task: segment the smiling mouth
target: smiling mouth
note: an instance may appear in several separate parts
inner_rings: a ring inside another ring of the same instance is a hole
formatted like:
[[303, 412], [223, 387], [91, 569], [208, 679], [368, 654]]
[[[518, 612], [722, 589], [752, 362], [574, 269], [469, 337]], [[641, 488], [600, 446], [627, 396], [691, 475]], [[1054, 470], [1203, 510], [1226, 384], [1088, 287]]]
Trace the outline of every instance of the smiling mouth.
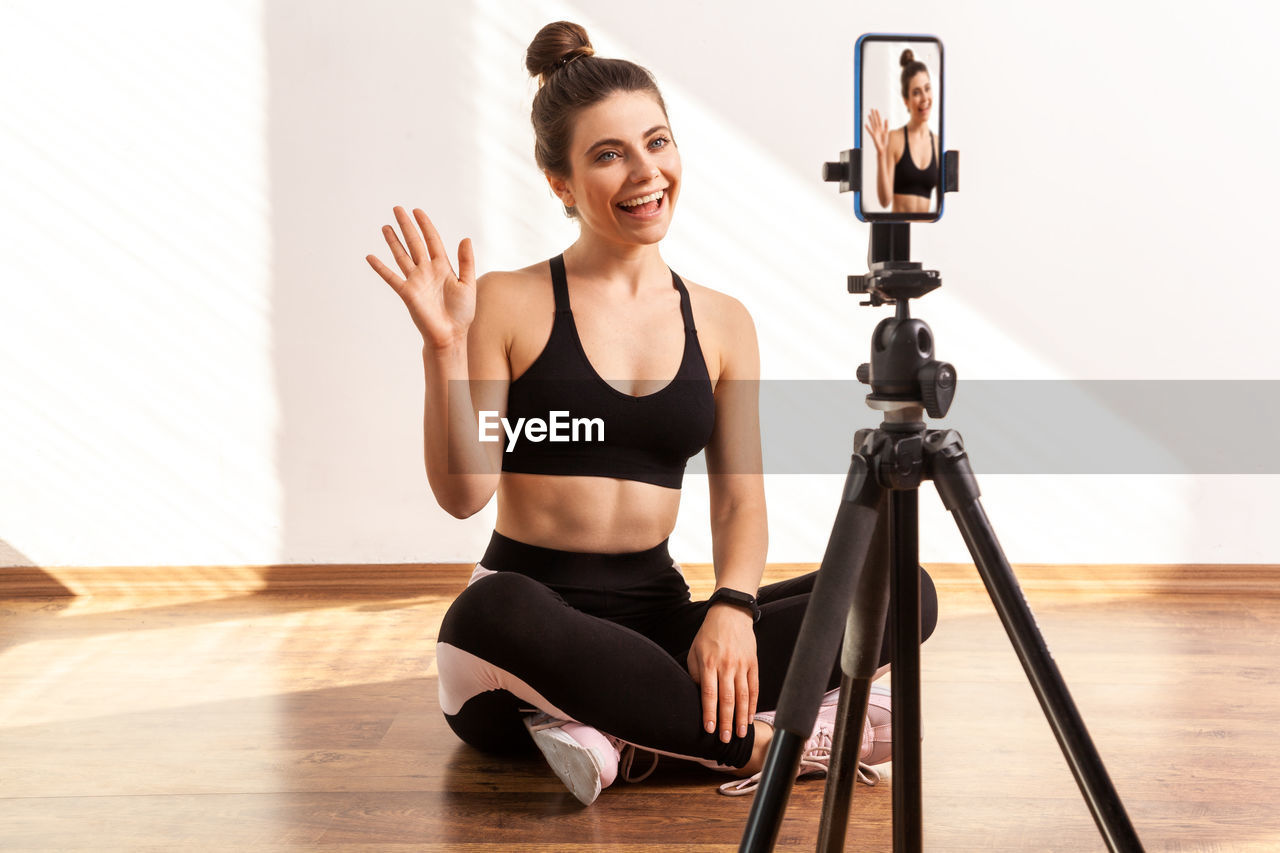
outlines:
[[662, 209], [666, 202], [667, 190], [665, 188], [629, 201], [625, 203], [619, 203], [615, 206], [631, 216], [642, 217], [652, 216]]

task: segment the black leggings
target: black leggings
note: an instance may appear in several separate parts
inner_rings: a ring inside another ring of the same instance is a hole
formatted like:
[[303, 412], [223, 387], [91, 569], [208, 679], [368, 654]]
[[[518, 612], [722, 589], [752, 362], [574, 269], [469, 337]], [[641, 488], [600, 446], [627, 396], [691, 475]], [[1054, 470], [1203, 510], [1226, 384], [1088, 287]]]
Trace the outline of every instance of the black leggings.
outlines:
[[[683, 575], [669, 554], [667, 540], [645, 551], [617, 554], [571, 552], [520, 543], [495, 531], [470, 583], [449, 608], [440, 627], [437, 650], [441, 705], [451, 729], [466, 743], [489, 752], [509, 752], [528, 748], [532, 743], [522, 723], [522, 709], [536, 707], [561, 718], [572, 719], [633, 744], [666, 753], [742, 768], [751, 758], [755, 727], [726, 743], [703, 729], [701, 692], [687, 670], [687, 654], [707, 612], [707, 601], [693, 602]], [[774, 711], [817, 572], [761, 587], [757, 596], [762, 614], [755, 626], [759, 682], [758, 711]], [[937, 596], [930, 577], [921, 569], [922, 640], [932, 634], [937, 618]], [[838, 687], [841, 678], [838, 656], [826, 689]], [[889, 663], [888, 636], [881, 650], [881, 665]]]

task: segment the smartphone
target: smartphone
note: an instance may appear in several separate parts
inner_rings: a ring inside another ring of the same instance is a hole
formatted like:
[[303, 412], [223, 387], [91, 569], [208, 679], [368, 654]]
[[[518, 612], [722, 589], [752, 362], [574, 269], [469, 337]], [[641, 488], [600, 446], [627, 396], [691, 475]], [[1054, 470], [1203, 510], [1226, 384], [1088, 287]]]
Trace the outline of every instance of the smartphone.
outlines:
[[854, 208], [858, 219], [869, 222], [935, 221], [942, 216], [945, 177], [943, 46], [939, 38], [927, 35], [863, 34], [855, 45], [855, 147], [861, 155], [861, 180], [855, 191]]

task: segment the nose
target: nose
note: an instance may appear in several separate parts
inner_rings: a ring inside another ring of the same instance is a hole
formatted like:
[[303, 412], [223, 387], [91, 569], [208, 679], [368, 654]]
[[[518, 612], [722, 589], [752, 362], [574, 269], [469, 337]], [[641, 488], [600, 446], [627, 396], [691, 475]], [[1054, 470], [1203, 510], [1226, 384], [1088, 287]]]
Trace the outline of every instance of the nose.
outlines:
[[636, 183], [644, 183], [658, 176], [660, 172], [655, 163], [646, 156], [641, 155], [633, 159], [633, 166], [631, 174], [632, 181]]

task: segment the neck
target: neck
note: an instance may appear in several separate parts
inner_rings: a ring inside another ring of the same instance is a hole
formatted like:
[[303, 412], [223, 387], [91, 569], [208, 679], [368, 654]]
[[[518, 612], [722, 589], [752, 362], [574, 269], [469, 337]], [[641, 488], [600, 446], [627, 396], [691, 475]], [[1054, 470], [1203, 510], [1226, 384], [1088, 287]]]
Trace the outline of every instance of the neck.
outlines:
[[907, 127], [907, 132], [914, 135], [923, 133], [922, 128], [927, 128], [927, 122], [924, 120], [914, 116], [913, 116], [908, 120]]
[[658, 280], [669, 279], [668, 269], [660, 254], [658, 244], [641, 245], [617, 243], [605, 240], [584, 228], [578, 240], [563, 252], [566, 268], [574, 277], [595, 282], [603, 289], [611, 291], [618, 289], [630, 296], [635, 296]]

